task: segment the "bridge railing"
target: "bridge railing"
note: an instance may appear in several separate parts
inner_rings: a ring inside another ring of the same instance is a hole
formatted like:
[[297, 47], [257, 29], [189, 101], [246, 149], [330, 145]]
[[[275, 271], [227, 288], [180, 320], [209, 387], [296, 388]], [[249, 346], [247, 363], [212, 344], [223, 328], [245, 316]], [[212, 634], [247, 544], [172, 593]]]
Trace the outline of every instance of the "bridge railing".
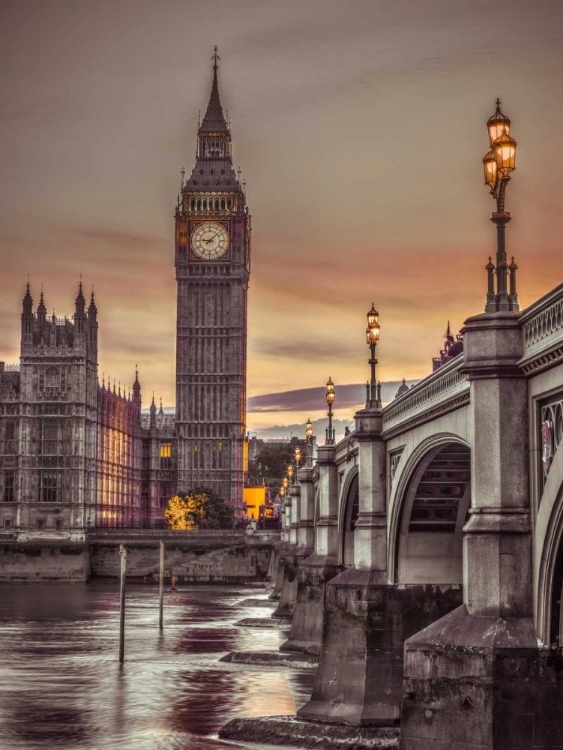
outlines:
[[563, 348], [563, 282], [549, 292], [524, 311], [520, 319], [523, 337], [524, 353], [519, 365], [527, 374], [532, 372], [539, 371], [561, 356]]
[[383, 437], [387, 439], [448, 412], [463, 407], [469, 403], [469, 382], [466, 375], [461, 372], [464, 354], [460, 354], [450, 362], [442, 366], [423, 380], [411, 388], [383, 409]]

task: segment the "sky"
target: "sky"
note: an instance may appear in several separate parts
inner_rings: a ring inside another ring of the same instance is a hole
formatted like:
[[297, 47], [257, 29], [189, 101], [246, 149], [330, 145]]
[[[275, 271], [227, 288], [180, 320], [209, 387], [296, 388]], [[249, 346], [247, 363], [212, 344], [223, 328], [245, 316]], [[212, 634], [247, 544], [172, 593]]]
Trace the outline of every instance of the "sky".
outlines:
[[94, 283], [100, 323], [100, 373], [130, 384], [138, 363], [145, 405], [154, 391], [169, 406], [174, 404], [175, 288], [173, 257], [174, 212], [182, 167], [192, 170], [199, 110], [205, 112], [211, 86], [213, 45], [218, 45], [221, 100], [231, 119], [235, 165], [242, 168], [253, 224], [253, 263], [249, 296], [248, 389], [250, 398], [297, 391], [294, 409], [248, 411], [248, 428], [258, 430], [305, 420], [302, 390], [322, 387], [330, 374], [336, 385], [338, 418], [350, 418], [354, 410], [348, 399], [338, 412], [338, 386], [365, 382], [369, 374], [364, 318], [373, 300], [381, 316], [378, 375], [383, 381], [414, 380], [428, 375], [449, 319], [457, 331], [468, 316], [483, 312], [486, 287], [485, 263], [495, 252], [494, 228], [489, 220], [494, 204], [483, 182], [481, 160], [489, 145], [485, 125], [499, 96], [519, 146], [517, 167], [507, 193], [508, 251], [518, 262], [520, 306], [527, 306], [563, 279], [562, 229], [563, 121], [563, 3], [559, 0], [283, 0], [2, 0], [0, 7], [0, 260], [0, 360], [18, 361], [20, 307], [28, 272], [35, 303], [43, 285], [48, 311], [72, 315], [80, 273], [87, 289]]

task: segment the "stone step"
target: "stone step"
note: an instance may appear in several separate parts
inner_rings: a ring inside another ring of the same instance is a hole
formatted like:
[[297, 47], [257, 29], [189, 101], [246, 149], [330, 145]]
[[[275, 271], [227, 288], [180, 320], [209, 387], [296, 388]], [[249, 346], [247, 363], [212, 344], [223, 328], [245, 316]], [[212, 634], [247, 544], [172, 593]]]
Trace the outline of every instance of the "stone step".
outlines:
[[245, 718], [234, 718], [221, 728], [218, 734], [221, 739], [295, 747], [304, 749], [329, 750], [395, 750], [399, 748], [400, 729], [396, 727], [361, 727], [300, 721], [291, 716], [275, 716], [271, 717]]
[[286, 652], [249, 651], [245, 652], [232, 652], [221, 658], [221, 662], [266, 666], [275, 666], [295, 668], [298, 669], [317, 668], [319, 659], [316, 655]]
[[282, 620], [269, 618], [245, 618], [236, 622], [234, 626], [245, 627], [249, 627], [269, 629], [289, 629], [292, 624]]

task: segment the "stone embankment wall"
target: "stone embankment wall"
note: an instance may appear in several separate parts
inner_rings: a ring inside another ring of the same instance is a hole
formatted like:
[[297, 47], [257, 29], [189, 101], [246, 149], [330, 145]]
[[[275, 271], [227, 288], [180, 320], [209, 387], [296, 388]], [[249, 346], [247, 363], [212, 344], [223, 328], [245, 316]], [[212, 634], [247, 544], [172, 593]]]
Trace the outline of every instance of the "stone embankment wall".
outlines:
[[89, 576], [90, 556], [88, 547], [84, 544], [63, 544], [55, 542], [51, 544], [29, 543], [0, 544], [0, 580], [5, 581], [85, 581]]
[[[171, 544], [165, 548], [165, 574], [178, 576], [180, 582], [203, 583], [233, 583], [264, 580], [267, 573], [272, 549], [271, 545], [249, 546], [243, 542], [235, 546], [212, 549], [194, 549], [190, 546], [179, 544]], [[127, 577], [134, 578], [157, 577], [159, 569], [159, 544], [126, 544], [127, 552]], [[91, 577], [119, 577], [120, 558], [117, 545], [95, 543], [91, 549]]]
[[203, 583], [235, 583], [264, 580], [267, 574], [274, 543], [280, 535], [266, 534], [247, 537], [244, 532], [230, 531], [178, 533], [170, 532], [91, 532], [85, 542], [74, 542], [42, 539], [0, 541], [0, 581], [84, 581], [90, 578], [118, 579], [120, 562], [119, 547], [123, 543], [127, 550], [127, 577], [135, 579], [158, 577], [161, 539], [165, 544], [165, 575], [177, 575], [180, 582]]

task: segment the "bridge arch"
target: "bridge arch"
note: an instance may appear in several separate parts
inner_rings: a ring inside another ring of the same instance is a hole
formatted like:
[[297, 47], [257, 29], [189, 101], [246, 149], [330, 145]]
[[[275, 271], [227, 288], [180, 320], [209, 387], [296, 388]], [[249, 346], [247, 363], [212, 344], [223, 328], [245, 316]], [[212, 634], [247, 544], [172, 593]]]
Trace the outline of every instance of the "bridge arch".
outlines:
[[561, 608], [563, 603], [563, 451], [559, 449], [555, 454], [542, 493], [536, 520], [534, 540], [537, 560], [534, 585], [536, 622], [536, 634], [545, 646], [558, 641], [563, 647], [563, 613]]
[[359, 510], [359, 472], [358, 467], [353, 467], [347, 476], [342, 491], [339, 507], [339, 522], [338, 526], [339, 552], [338, 551], [339, 564], [350, 565], [354, 564], [354, 530]]
[[410, 454], [401, 458], [403, 465], [390, 494], [390, 511], [388, 545], [388, 568], [390, 581], [401, 584], [462, 584], [462, 529], [466, 519], [471, 497], [471, 456], [468, 442], [453, 433], [440, 433], [423, 440]]

